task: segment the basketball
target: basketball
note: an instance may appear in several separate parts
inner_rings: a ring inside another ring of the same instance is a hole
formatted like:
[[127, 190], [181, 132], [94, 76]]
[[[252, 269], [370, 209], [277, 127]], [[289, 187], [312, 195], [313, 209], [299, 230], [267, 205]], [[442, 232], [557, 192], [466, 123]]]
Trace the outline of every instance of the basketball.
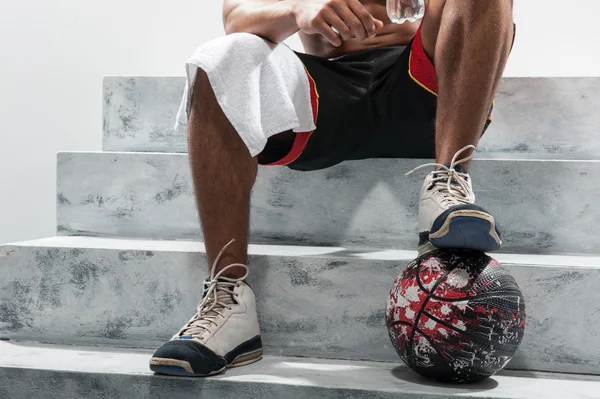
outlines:
[[523, 338], [526, 318], [524, 299], [516, 281], [501, 264], [482, 252], [459, 250], [438, 250], [419, 257], [410, 263], [395, 280], [387, 302], [386, 320], [390, 338], [396, 350], [404, 362], [417, 373], [441, 382], [467, 383], [484, 379], [504, 368], [514, 355]]

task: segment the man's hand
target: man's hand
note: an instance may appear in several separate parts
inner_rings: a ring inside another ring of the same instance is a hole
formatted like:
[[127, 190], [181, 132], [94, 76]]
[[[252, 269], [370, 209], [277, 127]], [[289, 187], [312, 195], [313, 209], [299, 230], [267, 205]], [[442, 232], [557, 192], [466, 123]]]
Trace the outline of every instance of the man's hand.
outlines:
[[356, 38], [359, 40], [364, 40], [375, 35], [377, 30], [383, 27], [383, 22], [373, 17], [358, 0], [294, 0], [294, 13], [298, 27], [302, 31], [308, 34], [320, 34], [326, 38], [333, 46], [337, 47], [351, 38]]

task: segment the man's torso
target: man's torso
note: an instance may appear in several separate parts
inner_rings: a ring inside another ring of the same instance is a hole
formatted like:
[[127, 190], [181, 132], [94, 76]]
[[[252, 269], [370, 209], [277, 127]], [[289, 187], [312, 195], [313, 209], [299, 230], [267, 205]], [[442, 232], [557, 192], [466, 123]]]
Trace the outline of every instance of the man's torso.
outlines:
[[391, 22], [387, 14], [386, 7], [386, 0], [362, 0], [361, 2], [370, 13], [376, 18], [384, 22], [384, 27], [378, 31], [377, 36], [361, 41], [354, 38], [344, 42], [337, 48], [331, 45], [325, 38], [318, 34], [310, 35], [300, 32], [300, 36], [306, 52], [310, 54], [326, 58], [331, 58], [340, 56], [349, 53], [371, 48], [404, 45], [408, 44], [415, 34], [420, 22], [399, 24], [395, 24]]

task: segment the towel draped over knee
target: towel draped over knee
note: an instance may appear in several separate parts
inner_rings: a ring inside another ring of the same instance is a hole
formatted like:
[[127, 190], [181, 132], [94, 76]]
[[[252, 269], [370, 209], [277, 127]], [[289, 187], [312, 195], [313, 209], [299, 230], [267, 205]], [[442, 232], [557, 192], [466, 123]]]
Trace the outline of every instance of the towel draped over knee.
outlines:
[[[269, 137], [275, 134], [290, 130], [297, 132], [309, 132], [315, 129], [311, 103], [309, 83], [304, 65], [292, 50], [286, 44], [275, 44], [248, 33], [235, 33], [209, 42], [198, 48], [186, 64], [187, 80], [182, 102], [177, 117], [175, 129], [184, 134], [187, 130], [192, 96], [198, 69], [205, 71], [220, 107], [247, 146], [251, 155], [255, 156], [263, 150]], [[202, 98], [196, 99], [201, 106]]]

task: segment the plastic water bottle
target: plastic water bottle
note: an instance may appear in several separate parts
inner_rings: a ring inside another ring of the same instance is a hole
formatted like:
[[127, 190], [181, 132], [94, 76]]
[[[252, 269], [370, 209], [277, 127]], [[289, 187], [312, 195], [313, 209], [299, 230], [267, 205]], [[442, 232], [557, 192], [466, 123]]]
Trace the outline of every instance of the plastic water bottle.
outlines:
[[424, 17], [425, 11], [425, 0], [387, 0], [387, 12], [390, 19], [393, 23], [402, 24], [407, 21], [414, 22]]

